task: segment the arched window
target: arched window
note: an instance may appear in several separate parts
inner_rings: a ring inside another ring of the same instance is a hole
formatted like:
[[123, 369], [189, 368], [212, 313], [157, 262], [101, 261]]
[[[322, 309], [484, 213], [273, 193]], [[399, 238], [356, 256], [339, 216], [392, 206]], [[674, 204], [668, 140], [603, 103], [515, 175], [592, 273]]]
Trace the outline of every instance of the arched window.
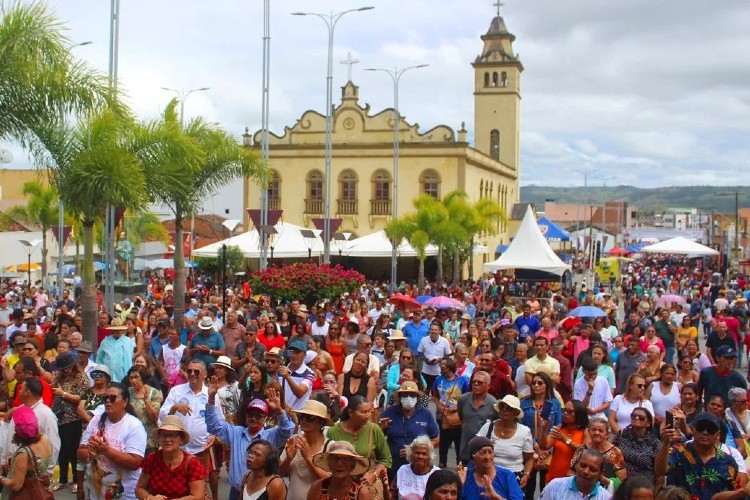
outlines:
[[501, 78], [500, 83], [501, 81], [501, 87], [506, 88], [508, 87], [508, 76], [506, 72], [502, 72], [501, 74]]
[[373, 196], [371, 204], [371, 215], [387, 215], [391, 214], [391, 203], [392, 199], [391, 180], [390, 174], [384, 170], [378, 170], [372, 175]]
[[323, 213], [324, 185], [324, 176], [320, 171], [314, 170], [308, 173], [306, 181], [307, 185], [306, 213], [311, 213], [318, 214]]
[[485, 72], [484, 75], [484, 87], [489, 87], [490, 85], [490, 77], [489, 72]]
[[429, 169], [422, 172], [420, 176], [419, 181], [422, 193], [428, 194], [436, 199], [440, 199], [440, 176], [433, 170]]
[[280, 209], [280, 185], [281, 181], [280, 176], [278, 172], [272, 169], [267, 193], [269, 202], [269, 209]]
[[354, 214], [358, 213], [357, 206], [357, 175], [351, 170], [344, 170], [339, 177], [339, 189], [338, 212], [340, 214]]
[[493, 87], [497, 87], [499, 84], [498, 74], [497, 72], [493, 72], [492, 77], [492, 85]]
[[497, 129], [493, 129], [490, 134], [490, 157], [496, 160], [499, 160], [500, 146], [500, 134]]

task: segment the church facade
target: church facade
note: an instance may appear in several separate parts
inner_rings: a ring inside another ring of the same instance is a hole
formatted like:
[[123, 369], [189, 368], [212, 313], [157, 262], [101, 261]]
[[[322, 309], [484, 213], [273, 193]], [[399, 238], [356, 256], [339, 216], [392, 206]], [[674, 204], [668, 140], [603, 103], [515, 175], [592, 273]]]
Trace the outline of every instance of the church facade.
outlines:
[[[333, 109], [330, 215], [342, 220], [339, 232], [351, 232], [354, 238], [381, 230], [392, 219], [413, 211], [413, 199], [423, 192], [439, 198], [456, 189], [464, 189], [472, 202], [487, 197], [496, 201], [508, 214], [519, 198], [520, 160], [520, 116], [522, 64], [513, 50], [514, 36], [507, 30], [503, 18], [498, 15], [492, 21], [489, 29], [482, 37], [482, 51], [472, 64], [474, 83], [474, 142], [469, 144], [464, 124], [457, 130], [443, 124], [424, 131], [401, 116], [398, 126], [399, 142], [398, 213], [393, 213], [393, 122], [396, 114], [392, 107], [376, 113], [360, 101], [359, 88], [350, 81], [341, 90], [341, 100]], [[309, 109], [291, 126], [285, 127], [283, 135], [269, 134], [269, 164], [273, 177], [268, 187], [269, 209], [283, 209], [283, 221], [314, 229], [312, 219], [324, 217], [325, 195], [325, 115]], [[474, 257], [474, 277], [480, 273], [482, 263], [494, 259], [494, 249], [499, 243], [509, 243], [508, 224], [498, 223], [498, 234], [482, 236], [476, 242], [488, 247], [489, 254]], [[260, 209], [260, 188], [247, 181], [244, 187], [244, 204], [249, 209]], [[260, 149], [261, 134], [259, 130], [251, 137], [246, 134], [245, 141]], [[246, 216], [245, 227], [251, 226]]]

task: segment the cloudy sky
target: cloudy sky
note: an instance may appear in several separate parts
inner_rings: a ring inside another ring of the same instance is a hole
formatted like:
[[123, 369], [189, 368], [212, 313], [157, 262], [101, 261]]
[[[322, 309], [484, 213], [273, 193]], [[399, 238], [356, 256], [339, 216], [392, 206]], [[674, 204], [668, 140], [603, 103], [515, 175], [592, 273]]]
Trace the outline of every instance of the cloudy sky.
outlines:
[[[750, 122], [750, 3], [745, 0], [605, 0], [506, 0], [502, 12], [526, 70], [522, 76], [522, 184], [546, 184], [562, 178], [565, 186], [583, 185], [583, 171], [595, 170], [589, 182], [643, 186], [748, 183], [739, 173], [750, 172], [747, 136]], [[360, 86], [360, 97], [376, 111], [392, 104], [392, 86], [386, 74], [361, 71], [366, 67], [400, 67], [425, 63], [431, 66], [408, 73], [400, 82], [400, 111], [424, 130], [442, 123], [457, 129], [464, 120], [470, 130], [473, 114], [471, 62], [481, 50], [481, 39], [495, 13], [492, 0], [347, 0], [272, 0], [270, 128], [279, 134], [307, 109], [324, 110], [327, 31], [319, 18], [290, 16], [295, 11], [326, 12], [371, 5], [375, 10], [348, 14], [337, 25], [334, 44], [334, 103], [346, 78], [346, 67], [339, 63], [350, 52], [362, 62], [354, 67], [353, 81]], [[123, 0], [122, 7], [119, 74], [133, 109], [142, 118], [154, 118], [172, 95], [159, 87], [186, 89], [210, 87], [186, 100], [186, 116], [203, 115], [239, 136], [247, 125], [252, 132], [260, 127], [262, 1], [220, 0]], [[72, 42], [93, 41], [91, 45], [73, 49], [75, 54], [105, 72], [107, 67], [109, 3], [104, 0], [48, 0], [67, 24]], [[221, 213], [228, 208], [235, 217], [241, 210], [241, 200], [234, 195], [213, 198], [206, 209]], [[16, 167], [25, 161], [17, 155]]]

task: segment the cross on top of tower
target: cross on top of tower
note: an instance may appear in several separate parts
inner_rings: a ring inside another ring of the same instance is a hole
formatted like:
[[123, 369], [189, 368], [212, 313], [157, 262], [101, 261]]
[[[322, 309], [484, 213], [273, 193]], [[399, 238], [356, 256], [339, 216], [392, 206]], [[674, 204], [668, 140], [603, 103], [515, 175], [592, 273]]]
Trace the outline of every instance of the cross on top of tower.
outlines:
[[501, 2], [499, 0], [493, 4], [497, 9], [497, 17], [500, 17], [500, 10], [505, 4]]
[[352, 81], [352, 69], [353, 65], [360, 62], [359, 60], [355, 59], [352, 58], [352, 56], [351, 52], [348, 52], [347, 57], [347, 59], [339, 62], [342, 64], [346, 64], [348, 67], [348, 78], [347, 82]]

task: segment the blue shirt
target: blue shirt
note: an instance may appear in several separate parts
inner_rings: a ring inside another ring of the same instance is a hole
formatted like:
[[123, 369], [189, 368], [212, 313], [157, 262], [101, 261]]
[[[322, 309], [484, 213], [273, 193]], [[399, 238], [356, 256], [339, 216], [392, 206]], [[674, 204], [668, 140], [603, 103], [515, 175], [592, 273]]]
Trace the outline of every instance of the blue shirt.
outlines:
[[[524, 398], [520, 400], [521, 406], [524, 416], [521, 423], [531, 429], [535, 439], [538, 437], [537, 432], [541, 425], [541, 413], [542, 409], [537, 410], [531, 398]], [[552, 407], [551, 412], [549, 417], [550, 423], [548, 428], [548, 432], [555, 426], [562, 424], [562, 408], [559, 402], [556, 398], [551, 398]], [[539, 420], [537, 420], [537, 412], [539, 415]], [[539, 425], [535, 426], [538, 421]]]
[[706, 463], [702, 463], [700, 458], [692, 443], [674, 445], [668, 458], [667, 484], [681, 487], [687, 490], [693, 498], [709, 500], [717, 493], [735, 490], [738, 468], [735, 459], [730, 455], [717, 448], [715, 456], [709, 459]]
[[429, 325], [423, 321], [416, 326], [412, 320], [403, 327], [403, 332], [407, 339], [408, 347], [416, 354], [421, 340], [429, 334]]
[[426, 435], [433, 439], [439, 436], [440, 431], [437, 425], [435, 418], [430, 410], [417, 406], [412, 416], [408, 419], [404, 414], [402, 409], [399, 404], [388, 407], [381, 415], [379, 419], [388, 418], [392, 420], [384, 431], [391, 454], [392, 460], [392, 469], [396, 470], [406, 463], [405, 459], [400, 457], [400, 452], [406, 444], [411, 444], [415, 438], [422, 435]]
[[[496, 473], [492, 483], [493, 488], [498, 495], [507, 500], [523, 500], [524, 496], [517, 479], [514, 473], [509, 470], [495, 464], [495, 469]], [[462, 489], [462, 497], [468, 499], [477, 499], [488, 498], [482, 494], [487, 491], [475, 481], [474, 474], [475, 467], [473, 461], [467, 470], [466, 479]], [[547, 488], [543, 491], [546, 492]]]
[[[453, 380], [449, 380], [443, 375], [438, 376], [433, 387], [433, 392], [437, 394], [442, 404], [447, 408], [457, 408], [458, 398], [464, 393], [468, 392], [470, 387], [469, 382], [469, 377], [454, 375]], [[443, 417], [439, 412], [438, 416]]]
[[542, 492], [540, 500], [608, 500], [612, 498], [612, 495], [600, 485], [598, 481], [595, 484], [593, 489], [590, 494], [586, 495], [580, 492], [577, 486], [575, 476], [554, 479], [548, 483]]
[[538, 319], [533, 315], [531, 315], [527, 318], [522, 315], [517, 317], [514, 323], [519, 332], [519, 342], [525, 342], [526, 337], [530, 335], [534, 335], [541, 329], [541, 325]]
[[[192, 349], [200, 345], [204, 345], [208, 346], [210, 350], [223, 350], [225, 347], [224, 339], [220, 334], [212, 330], [210, 335], [207, 337], [200, 332], [195, 335], [190, 342], [189, 347]], [[193, 355], [193, 359], [195, 359], [203, 361], [208, 369], [210, 369], [212, 364], [217, 361], [218, 357], [210, 354], [208, 352], [196, 351]]]
[[162, 346], [169, 344], [169, 339], [168, 335], [163, 343], [159, 336], [153, 336], [149, 345], [149, 354], [158, 360], [160, 357], [162, 350]]
[[295, 426], [284, 411], [279, 415], [277, 425], [269, 429], [262, 429], [256, 436], [251, 436], [247, 427], [231, 425], [223, 420], [214, 406], [207, 405], [205, 417], [208, 432], [219, 438], [230, 446], [229, 481], [232, 488], [240, 490], [242, 479], [247, 470], [247, 448], [254, 440], [265, 439], [278, 448], [282, 447], [291, 436]]
[[103, 340], [97, 352], [97, 356], [98, 364], [105, 364], [109, 369], [111, 374], [112, 380], [118, 381], [124, 379], [132, 365], [133, 354], [135, 347], [134, 340], [124, 334], [117, 339], [111, 335]]

